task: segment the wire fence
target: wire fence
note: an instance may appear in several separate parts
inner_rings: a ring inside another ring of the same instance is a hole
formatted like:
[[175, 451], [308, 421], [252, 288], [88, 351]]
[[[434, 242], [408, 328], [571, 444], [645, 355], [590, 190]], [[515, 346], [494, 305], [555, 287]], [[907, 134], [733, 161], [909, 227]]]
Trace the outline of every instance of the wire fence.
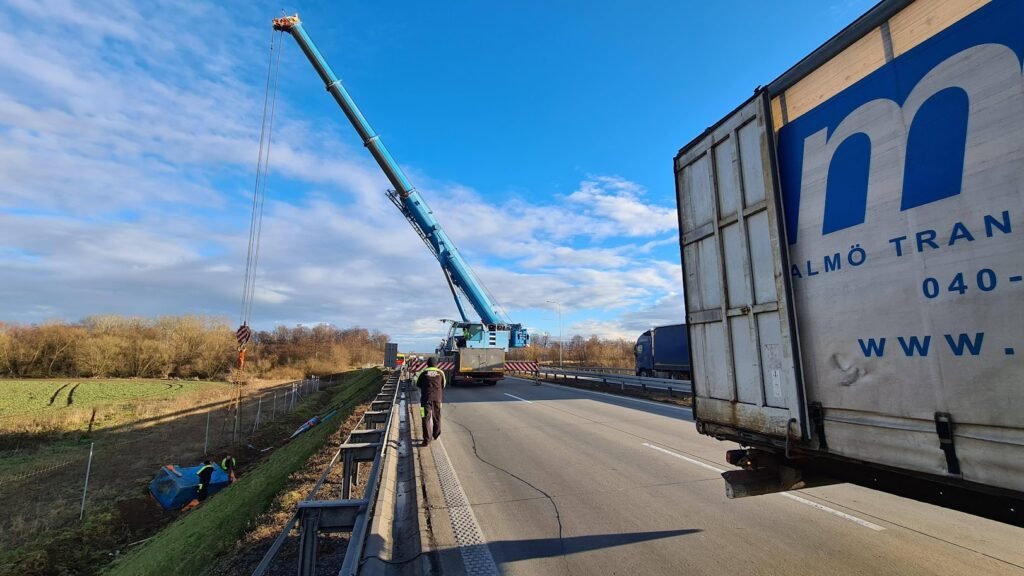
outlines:
[[244, 466], [246, 458], [257, 458], [266, 444], [273, 445], [291, 413], [299, 409], [331, 379], [312, 377], [254, 391], [243, 396], [237, 406], [234, 399], [219, 399], [178, 411], [141, 418], [128, 423], [72, 438], [57, 439], [34, 447], [28, 446], [0, 453], [0, 518], [0, 548], [14, 547], [38, 533], [99, 512], [118, 514], [126, 525], [149, 522], [158, 514], [148, 496], [148, 482], [164, 464], [191, 466], [208, 459], [217, 461], [229, 452]]
[[13, 474], [6, 476], [0, 476], [0, 490], [6, 484], [10, 484], [40, 476], [47, 473], [66, 467], [80, 460], [79, 458], [73, 458], [58, 463], [40, 467], [24, 472]]

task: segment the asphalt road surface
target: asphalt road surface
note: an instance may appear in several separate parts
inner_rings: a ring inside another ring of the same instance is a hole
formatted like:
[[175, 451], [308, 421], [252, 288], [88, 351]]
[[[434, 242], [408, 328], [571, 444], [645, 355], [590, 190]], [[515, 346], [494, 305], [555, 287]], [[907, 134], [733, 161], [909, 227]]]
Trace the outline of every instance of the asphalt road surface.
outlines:
[[1024, 575], [1024, 529], [847, 484], [737, 500], [727, 500], [719, 471], [729, 468], [723, 454], [734, 445], [697, 435], [688, 409], [510, 378], [491, 388], [447, 388], [443, 413], [443, 436], [432, 447], [435, 462], [450, 462], [458, 488], [468, 502], [471, 514], [460, 514], [459, 524], [475, 521], [484, 543], [471, 555], [460, 547], [469, 574], [556, 575], [638, 574], [789, 575], [861, 574], [866, 575]]

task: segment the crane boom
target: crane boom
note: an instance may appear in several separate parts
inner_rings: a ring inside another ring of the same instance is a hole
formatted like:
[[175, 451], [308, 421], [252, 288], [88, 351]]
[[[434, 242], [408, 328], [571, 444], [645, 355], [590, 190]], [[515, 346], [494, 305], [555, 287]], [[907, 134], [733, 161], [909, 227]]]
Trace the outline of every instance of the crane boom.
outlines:
[[[498, 309], [488, 296], [483, 287], [437, 220], [424, 199], [411, 183], [397, 162], [393, 158], [380, 137], [373, 129], [350, 95], [305, 31], [298, 15], [275, 18], [273, 22], [274, 29], [290, 33], [322, 79], [328, 91], [339, 105], [396, 191], [390, 196], [427, 244], [439, 262], [450, 282], [464, 293], [483, 323], [493, 330], [508, 330], [510, 347], [524, 347], [528, 341], [527, 331], [519, 324], [510, 324], [504, 321]], [[462, 307], [457, 295], [453, 292], [461, 312]]]

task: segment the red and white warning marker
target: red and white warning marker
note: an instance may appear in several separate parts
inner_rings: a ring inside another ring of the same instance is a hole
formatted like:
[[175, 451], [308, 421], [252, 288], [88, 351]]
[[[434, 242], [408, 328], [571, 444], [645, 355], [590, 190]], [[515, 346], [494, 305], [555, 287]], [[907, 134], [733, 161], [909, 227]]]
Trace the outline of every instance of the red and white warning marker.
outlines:
[[236, 339], [239, 346], [242, 346], [251, 339], [251, 330], [246, 324], [242, 324], [236, 331]]

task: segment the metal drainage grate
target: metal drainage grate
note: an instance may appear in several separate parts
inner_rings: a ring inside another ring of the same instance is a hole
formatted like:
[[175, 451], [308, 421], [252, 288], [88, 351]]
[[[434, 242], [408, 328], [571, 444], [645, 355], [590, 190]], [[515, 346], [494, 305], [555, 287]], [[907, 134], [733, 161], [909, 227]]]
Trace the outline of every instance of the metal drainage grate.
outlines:
[[499, 572], [463, 490], [442, 443], [437, 441], [431, 449], [443, 493], [448, 507], [454, 535], [464, 562], [467, 576], [498, 576]]

